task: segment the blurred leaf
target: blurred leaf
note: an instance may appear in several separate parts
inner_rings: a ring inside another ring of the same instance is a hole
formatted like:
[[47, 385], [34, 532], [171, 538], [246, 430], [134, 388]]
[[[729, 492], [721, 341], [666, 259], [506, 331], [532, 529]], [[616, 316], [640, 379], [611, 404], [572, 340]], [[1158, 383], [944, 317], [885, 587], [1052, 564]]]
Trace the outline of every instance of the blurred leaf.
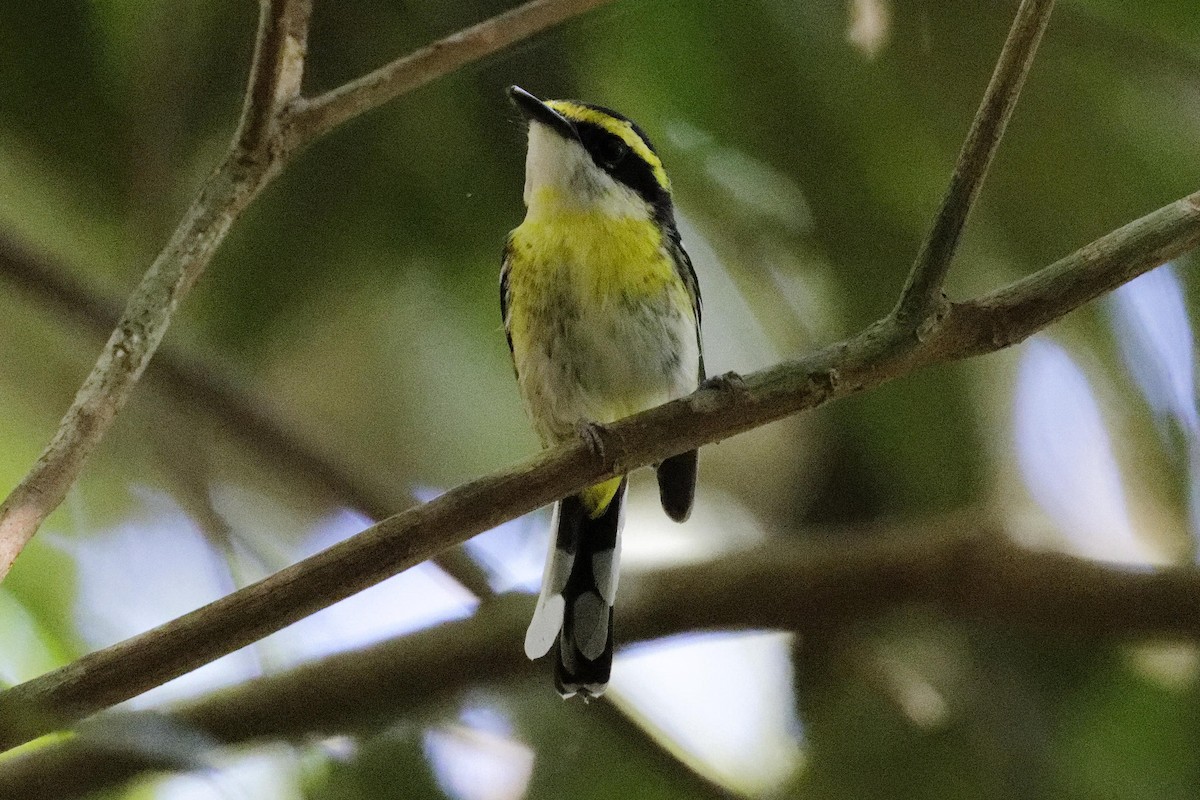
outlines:
[[1195, 723], [1200, 713], [1200, 699], [1193, 679], [1184, 692], [1156, 683], [1130, 669], [1129, 659], [1108, 659], [1082, 681], [1072, 686], [1063, 725], [1061, 749], [1056, 760], [1066, 797], [1117, 800], [1192, 798], [1200, 781], [1200, 730]]
[[[1027, 678], [1014, 671], [1014, 665], [993, 649], [989, 659], [978, 658], [961, 630], [915, 617], [898, 617], [886, 627], [849, 632], [830, 641], [811, 638], [800, 645], [799, 696], [806, 727], [807, 763], [795, 786], [798, 795], [823, 800], [880, 795], [911, 800], [952, 797], [1001, 798], [1051, 798], [1049, 778], [1052, 762], [1045, 748], [1049, 730], [1044, 708], [1030, 701]], [[897, 640], [904, 646], [898, 650], [886, 643]]]
[[667, 800], [702, 797], [712, 791], [686, 768], [655, 747], [647, 747], [647, 739], [629, 735], [633, 722], [605, 703], [565, 703], [558, 697], [546, 675], [542, 679], [514, 690], [509, 696], [513, 716], [522, 738], [534, 747], [536, 758], [528, 795], [529, 800], [549, 800], [563, 796], [584, 800], [617, 797], [636, 797], [648, 800]]
[[1146, 0], [1136, 3], [1126, 3], [1119, 0], [1072, 0], [1072, 4], [1116, 26], [1138, 30], [1187, 51], [1192, 57], [1200, 57], [1200, 23], [1187, 0]]
[[381, 734], [362, 742], [353, 756], [347, 760], [331, 764], [323, 780], [317, 780], [306, 789], [306, 800], [441, 800], [447, 797], [439, 788], [426, 760], [419, 731], [410, 728]]

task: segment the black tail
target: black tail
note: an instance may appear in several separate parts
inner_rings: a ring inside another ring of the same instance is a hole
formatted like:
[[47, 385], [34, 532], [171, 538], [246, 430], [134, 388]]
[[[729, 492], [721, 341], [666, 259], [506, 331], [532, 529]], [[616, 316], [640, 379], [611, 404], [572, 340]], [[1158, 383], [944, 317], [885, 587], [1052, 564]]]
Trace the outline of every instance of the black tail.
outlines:
[[612, 607], [617, 583], [621, 510], [627, 483], [623, 481], [604, 514], [594, 519], [589, 517], [578, 496], [561, 500], [555, 546], [558, 552], [572, 553], [570, 573], [562, 592], [564, 602], [562, 625], [556, 650], [555, 685], [565, 698], [582, 691], [585, 696], [596, 697], [603, 693], [609, 680], [614, 647]]
[[694, 450], [666, 459], [657, 466], [657, 477], [662, 507], [671, 519], [677, 522], [684, 522], [691, 513], [694, 498], [697, 475], [698, 451]]

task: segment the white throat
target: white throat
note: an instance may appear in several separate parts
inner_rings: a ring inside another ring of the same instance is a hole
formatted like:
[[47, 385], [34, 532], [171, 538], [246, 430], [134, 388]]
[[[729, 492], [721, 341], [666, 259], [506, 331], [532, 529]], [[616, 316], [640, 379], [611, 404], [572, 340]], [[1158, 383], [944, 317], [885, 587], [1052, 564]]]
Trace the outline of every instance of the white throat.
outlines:
[[652, 210], [634, 190], [615, 180], [596, 164], [580, 142], [564, 137], [540, 122], [530, 121], [529, 130], [526, 175], [523, 198], [530, 216], [566, 211], [598, 213], [608, 216], [646, 218]]

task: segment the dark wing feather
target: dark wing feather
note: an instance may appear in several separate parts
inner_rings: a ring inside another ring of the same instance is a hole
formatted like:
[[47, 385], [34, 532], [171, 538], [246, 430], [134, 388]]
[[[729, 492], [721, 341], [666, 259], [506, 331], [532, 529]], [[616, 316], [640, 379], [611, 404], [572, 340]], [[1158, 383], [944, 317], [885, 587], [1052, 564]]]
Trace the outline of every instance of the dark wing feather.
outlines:
[[687, 253], [683, 247], [678, 230], [673, 225], [668, 228], [667, 238], [669, 250], [675, 267], [691, 299], [696, 321], [696, 333], [699, 356], [698, 373], [698, 383], [706, 379], [701, 332], [702, 308], [703, 304], [698, 281], [693, 265]]
[[[693, 506], [697, 475], [698, 453], [694, 450], [667, 459], [659, 464], [656, 471], [662, 506], [671, 519], [681, 522], [687, 519]], [[697, 384], [706, 378], [704, 363], [701, 333], [702, 301], [697, 277], [690, 259], [682, 245], [678, 231], [673, 225], [669, 225], [667, 238], [674, 265], [691, 299], [695, 316], [697, 345], [699, 355]]]
[[513, 346], [509, 316], [510, 299], [509, 294], [509, 276], [512, 256], [511, 239], [507, 239], [504, 248], [499, 280], [501, 314], [510, 356], [513, 356]]

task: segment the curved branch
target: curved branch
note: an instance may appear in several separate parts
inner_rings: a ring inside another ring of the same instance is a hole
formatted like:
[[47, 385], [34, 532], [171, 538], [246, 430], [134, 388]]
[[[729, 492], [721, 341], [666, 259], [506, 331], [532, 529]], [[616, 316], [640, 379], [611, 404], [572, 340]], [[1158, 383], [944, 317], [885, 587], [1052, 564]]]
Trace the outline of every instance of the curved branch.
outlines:
[[[1200, 639], [1200, 618], [1189, 612], [1200, 600], [1200, 571], [1193, 567], [1147, 572], [1081, 560], [1063, 554], [1022, 550], [970, 520], [952, 526], [958, 533], [843, 537], [854, 546], [772, 545], [711, 562], [633, 578], [620, 610], [622, 632], [633, 642], [702, 629], [782, 629], [808, 634], [910, 606], [930, 608], [948, 617], [1070, 637], [1133, 640], [1152, 638]], [[540, 672], [543, 666], [526, 660], [518, 645], [533, 602], [530, 597], [509, 595], [487, 602], [472, 618], [326, 658], [189, 702], [167, 715], [178, 728], [223, 743], [359, 732], [381, 726], [482, 682], [501, 683]], [[121, 783], [147, 770], [188, 769], [131, 753], [106, 752], [101, 745], [106, 719], [98, 718], [78, 740], [38, 749], [0, 762], [0, 797], [67, 798]]]
[[244, 646], [431, 557], [439, 551], [599, 481], [855, 393], [878, 386], [923, 367], [999, 350], [1023, 339], [1100, 294], [1200, 244], [1200, 193], [1193, 194], [1111, 233], [1037, 273], [973, 302], [955, 305], [931, 335], [922, 342], [887, 317], [853, 337], [807, 357], [720, 384], [604, 427], [602, 454], [579, 442], [559, 446], [513, 467], [457, 487], [430, 502], [401, 512], [330, 548], [195, 611], [0, 694], [0, 746], [8, 748], [127, 699]]
[[[331, 501], [356, 509], [374, 520], [383, 519], [402, 503], [411, 502], [411, 496], [393, 496], [370, 485], [307, 442], [270, 413], [267, 408], [211, 364], [164, 343], [148, 366], [145, 375], [183, 407], [208, 415], [228, 434], [282, 473], [293, 475], [328, 495]], [[87, 288], [68, 269], [14, 240], [8, 233], [0, 229], [0, 276], [87, 330], [103, 337], [118, 322], [121, 306]], [[493, 594], [485, 571], [460, 549], [440, 553], [434, 562], [479, 598]]]
[[206, 267], [235, 220], [277, 171], [278, 164], [266, 145], [279, 102], [298, 86], [309, 3], [304, 0], [262, 0], [259, 29], [247, 95], [237, 137], [221, 165], [207, 178], [164, 249], [159, 253], [128, 301], [120, 319], [52, 439], [29, 472], [0, 505], [0, 580], [49, 514], [61, 503], [86, 461], [128, 399], [167, 330], [177, 307]]
[[608, 0], [534, 0], [444, 38], [397, 59], [370, 73], [313, 99], [297, 103], [285, 124], [284, 144], [288, 150], [300, 149], [348, 120], [432, 81], [462, 66], [492, 54], [512, 44], [612, 1]]
[[1022, 0], [984, 96], [960, 153], [946, 194], [929, 233], [922, 246], [893, 314], [901, 324], [920, 332], [942, 304], [942, 287], [965, 225], [1012, 113], [1054, 6], [1054, 0]]
[[245, 105], [230, 152], [204, 183], [171, 237], [129, 299], [124, 313], [47, 447], [23, 479], [0, 505], [0, 580], [7, 574], [13, 562], [49, 514], [61, 503], [88, 458], [126, 402], [166, 332], [177, 307], [206, 268], [234, 221], [283, 167], [295, 150], [355, 115], [537, 31], [599, 5], [604, 0], [537, 0], [448, 38], [306, 105], [299, 100], [311, 0], [261, 0], [260, 24]]

